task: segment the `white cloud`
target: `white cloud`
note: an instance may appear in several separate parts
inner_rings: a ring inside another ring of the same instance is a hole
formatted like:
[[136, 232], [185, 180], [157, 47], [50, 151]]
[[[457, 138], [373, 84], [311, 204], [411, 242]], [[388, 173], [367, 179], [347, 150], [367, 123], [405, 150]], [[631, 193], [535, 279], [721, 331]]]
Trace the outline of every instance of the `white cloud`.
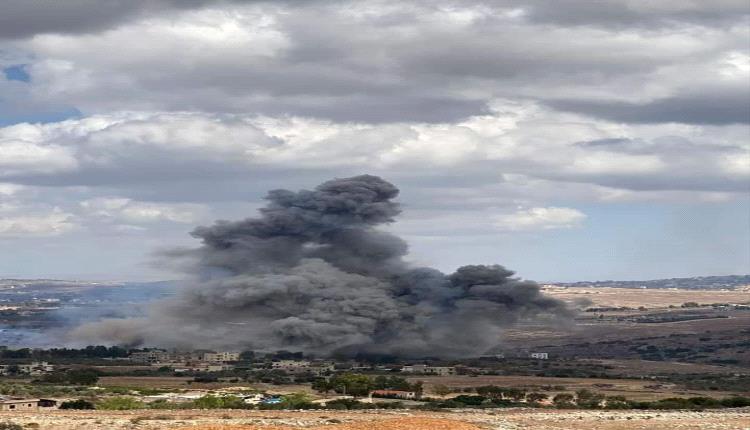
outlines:
[[0, 216], [0, 238], [31, 237], [37, 237], [56, 236], [73, 230], [75, 227], [72, 214], [66, 213], [56, 207], [51, 213], [45, 214]]
[[21, 191], [24, 187], [16, 184], [8, 183], [4, 183], [0, 182], [0, 196], [12, 196], [17, 193]]
[[585, 214], [576, 209], [564, 207], [532, 207], [534, 208], [520, 209], [513, 213], [505, 214], [496, 216], [494, 224], [497, 229], [512, 231], [547, 230], [576, 227], [580, 225], [586, 218]]
[[[222, 178], [239, 180], [254, 177], [257, 170], [270, 172], [301, 168], [315, 170], [328, 169], [433, 174], [443, 171], [479, 178], [485, 183], [502, 180], [500, 175], [521, 175], [539, 180], [585, 184], [632, 191], [676, 190], [702, 192], [743, 192], [750, 175], [747, 166], [747, 144], [737, 140], [742, 128], [713, 140], [709, 138], [710, 127], [695, 126], [678, 128], [670, 126], [647, 128], [607, 122], [592, 123], [577, 115], [556, 112], [534, 103], [496, 100], [492, 113], [470, 118], [460, 123], [374, 124], [344, 123], [297, 117], [266, 117], [181, 112], [173, 113], [124, 112], [47, 124], [29, 124], [0, 128], [0, 136], [26, 142], [30, 159], [36, 157], [36, 148], [56, 148], [66, 156], [30, 164], [37, 168], [1, 171], [0, 175], [20, 183], [42, 180], [55, 184], [74, 185], [135, 184], [157, 193], [185, 180], [210, 183]], [[19, 145], [19, 157], [26, 152]]]
[[[702, 6], [691, 12], [679, 8], [657, 11], [612, 4], [594, 14], [590, 6], [572, 5], [561, 15], [595, 21], [620, 14], [627, 16], [639, 15], [653, 27], [609, 25], [572, 25], [564, 19], [547, 21], [559, 8], [549, 5], [460, 2], [449, 6], [427, 2], [380, 1], [301, 5], [292, 3], [266, 4], [229, 3], [132, 16], [126, 21], [91, 32], [50, 32], [16, 42], [16, 49], [29, 54], [32, 98], [37, 101], [71, 104], [87, 112], [111, 112], [117, 110], [188, 110], [296, 115], [365, 122], [449, 121], [480, 114], [495, 97], [646, 102], [715, 84], [718, 69], [734, 88], [744, 91], [742, 69], [746, 63], [746, 25], [740, 14]], [[721, 17], [698, 30], [685, 16], [705, 17], [714, 13]], [[51, 12], [38, 10], [32, 17]]]
[[30, 172], [47, 173], [71, 170], [76, 167], [77, 161], [69, 149], [49, 142], [41, 142], [37, 143], [16, 139], [4, 139], [0, 133], [0, 177], [29, 173]]
[[204, 206], [193, 204], [172, 204], [134, 201], [127, 198], [108, 198], [97, 198], [84, 201], [80, 204], [86, 215], [128, 223], [149, 223], [163, 221], [182, 223], [195, 223], [205, 211]]

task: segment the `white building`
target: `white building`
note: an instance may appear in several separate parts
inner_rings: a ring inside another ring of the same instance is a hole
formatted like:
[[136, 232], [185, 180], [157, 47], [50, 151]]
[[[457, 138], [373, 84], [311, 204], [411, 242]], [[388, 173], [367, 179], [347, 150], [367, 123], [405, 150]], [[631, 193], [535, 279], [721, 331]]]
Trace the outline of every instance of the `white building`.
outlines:
[[230, 370], [234, 368], [233, 366], [227, 364], [213, 363], [188, 363], [188, 364], [174, 368], [174, 372], [178, 373], [191, 372], [218, 372], [223, 371]]
[[411, 365], [403, 366], [402, 372], [407, 373], [420, 374], [433, 375], [444, 376], [455, 375], [456, 371], [455, 367], [449, 366], [429, 366], [422, 364]]
[[275, 361], [271, 363], [272, 368], [277, 369], [287, 370], [301, 368], [306, 368], [311, 366], [311, 362], [304, 360], [278, 360], [280, 361]]
[[240, 360], [240, 352], [206, 352], [201, 357], [202, 361], [211, 362], [232, 362]]
[[33, 376], [51, 372], [54, 370], [54, 366], [46, 362], [33, 362], [29, 364], [7, 365], [0, 365], [0, 375], [6, 375], [15, 367], [17, 374], [31, 375]]
[[158, 363], [170, 361], [171, 356], [168, 352], [163, 350], [154, 349], [152, 350], [135, 352], [130, 354], [129, 358], [132, 362], [148, 364], [154, 363]]

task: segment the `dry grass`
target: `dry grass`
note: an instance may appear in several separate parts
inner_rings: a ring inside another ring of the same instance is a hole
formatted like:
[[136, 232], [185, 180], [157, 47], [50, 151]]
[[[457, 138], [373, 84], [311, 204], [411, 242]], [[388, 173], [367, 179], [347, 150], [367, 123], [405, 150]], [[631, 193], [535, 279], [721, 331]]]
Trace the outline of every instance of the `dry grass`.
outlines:
[[568, 288], [550, 287], [545, 289], [545, 293], [566, 301], [572, 302], [581, 299], [588, 299], [594, 302], [592, 306], [613, 307], [626, 306], [635, 308], [642, 306], [649, 308], [663, 308], [672, 305], [678, 306], [686, 302], [695, 302], [701, 304], [724, 303], [742, 303], [750, 301], [750, 286], [735, 290], [693, 290], [649, 289], [615, 288], [604, 287], [598, 288]]
[[[311, 427], [310, 430], [481, 430], [476, 425], [452, 420], [433, 418], [410, 417], [406, 418], [389, 419], [380, 421], [373, 421], [349, 423], [344, 423], [321, 426]], [[295, 430], [299, 427], [279, 426], [213, 425], [204, 425], [200, 426], [194, 426], [182, 427], [173, 430]]]
[[750, 410], [682, 411], [602, 411], [531, 409], [499, 409], [495, 410], [464, 410], [449, 412], [399, 411], [264, 411], [242, 410], [187, 410], [171, 411], [167, 417], [160, 411], [145, 410], [135, 411], [73, 411], [67, 410], [36, 412], [0, 412], [0, 422], [9, 420], [24, 426], [33, 423], [39, 424], [39, 430], [292, 430], [477, 430], [482, 429], [567, 430], [571, 429], [586, 430], [750, 430]]
[[[566, 388], [558, 392], [571, 392], [581, 389], [587, 389], [611, 396], [622, 395], [632, 400], [656, 400], [664, 398], [679, 396], [684, 397], [695, 396], [724, 397], [733, 394], [729, 392], [692, 390], [680, 389], [673, 384], [661, 383], [659, 388], [653, 388], [655, 382], [650, 380], [620, 379], [539, 377], [535, 376], [495, 376], [483, 375], [476, 377], [458, 376], [431, 376], [413, 377], [407, 378], [412, 381], [422, 381], [429, 393], [435, 385], [443, 385], [453, 388], [476, 387], [487, 385], [493, 385], [543, 391], [540, 387], [551, 386], [562, 386]], [[552, 396], [559, 391], [546, 391]]]

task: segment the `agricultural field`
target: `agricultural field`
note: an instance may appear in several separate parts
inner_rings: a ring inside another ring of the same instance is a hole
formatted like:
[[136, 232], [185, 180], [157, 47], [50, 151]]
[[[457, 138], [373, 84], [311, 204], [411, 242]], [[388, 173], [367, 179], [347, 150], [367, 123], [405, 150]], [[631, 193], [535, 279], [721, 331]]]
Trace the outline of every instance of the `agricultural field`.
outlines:
[[551, 396], [563, 392], [573, 392], [584, 389], [593, 391], [610, 396], [624, 396], [631, 400], [644, 401], [649, 401], [673, 397], [694, 397], [698, 396], [715, 397], [727, 397], [735, 393], [719, 391], [699, 390], [691, 390], [685, 389], [674, 383], [663, 383], [650, 380], [599, 378], [566, 378], [523, 376], [482, 376], [477, 377], [457, 376], [438, 376], [414, 378], [409, 378], [413, 381], [419, 380], [423, 382], [427, 393], [433, 392], [435, 386], [446, 386], [453, 389], [473, 388], [490, 385], [522, 389], [528, 391], [541, 391]]

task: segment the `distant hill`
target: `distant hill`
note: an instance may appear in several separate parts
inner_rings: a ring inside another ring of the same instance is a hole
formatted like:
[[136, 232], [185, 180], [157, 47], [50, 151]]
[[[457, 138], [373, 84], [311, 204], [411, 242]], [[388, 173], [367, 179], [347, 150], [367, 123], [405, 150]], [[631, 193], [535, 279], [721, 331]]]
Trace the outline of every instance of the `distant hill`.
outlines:
[[569, 283], [550, 283], [547, 285], [553, 285], [571, 287], [589, 287], [634, 288], [660, 289], [671, 288], [699, 290], [732, 290], [739, 287], [750, 285], [750, 275], [726, 275], [722, 276], [706, 276], [683, 278], [674, 278], [639, 281], [615, 281], [611, 280], [597, 281], [581, 281]]

